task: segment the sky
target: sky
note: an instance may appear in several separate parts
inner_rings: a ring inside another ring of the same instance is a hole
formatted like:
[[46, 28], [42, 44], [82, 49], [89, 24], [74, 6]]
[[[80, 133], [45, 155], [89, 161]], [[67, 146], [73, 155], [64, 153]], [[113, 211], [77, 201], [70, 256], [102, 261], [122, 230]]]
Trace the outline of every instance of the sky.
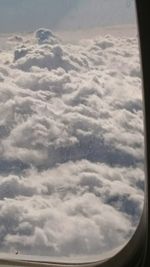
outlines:
[[52, 29], [75, 29], [91, 27], [96, 26], [100, 26], [116, 24], [128, 24], [135, 23], [135, 9], [133, 0], [77, 0], [11, 0], [0, 0], [0, 32], [32, 31], [40, 27], [44, 27]]

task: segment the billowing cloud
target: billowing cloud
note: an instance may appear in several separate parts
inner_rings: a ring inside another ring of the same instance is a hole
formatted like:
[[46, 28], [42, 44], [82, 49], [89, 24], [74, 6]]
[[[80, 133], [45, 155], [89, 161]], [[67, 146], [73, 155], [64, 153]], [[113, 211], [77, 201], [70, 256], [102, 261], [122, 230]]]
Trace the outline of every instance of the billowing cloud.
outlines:
[[0, 182], [0, 243], [1, 251], [10, 253], [16, 249], [22, 254], [33, 254], [51, 256], [92, 255], [108, 251], [126, 243], [135, 231], [141, 215], [143, 206], [144, 178], [143, 164], [144, 160], [143, 121], [141, 81], [139, 58], [136, 38], [118, 38], [107, 35], [93, 40], [84, 40], [77, 44], [63, 43], [48, 29], [38, 29], [33, 37], [32, 41], [28, 42], [24, 39], [14, 37], [8, 38], [20, 44], [2, 53], [11, 60], [0, 65]]

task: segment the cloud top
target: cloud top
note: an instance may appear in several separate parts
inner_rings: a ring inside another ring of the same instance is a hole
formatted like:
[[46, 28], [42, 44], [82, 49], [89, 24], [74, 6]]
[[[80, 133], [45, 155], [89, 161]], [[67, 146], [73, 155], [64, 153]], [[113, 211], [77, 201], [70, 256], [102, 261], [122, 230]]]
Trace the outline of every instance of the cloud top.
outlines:
[[24, 37], [16, 47], [13, 40], [13, 48], [3, 52], [3, 59], [13, 58], [8, 62], [3, 61], [0, 65], [0, 195], [0, 245], [1, 251], [11, 253], [15, 250], [19, 250], [21, 254], [28, 254], [44, 256], [76, 256], [100, 254], [124, 244], [130, 239], [138, 224], [142, 212], [144, 192], [144, 155], [143, 118], [140, 65], [136, 38], [116, 38], [112, 36], [98, 37], [93, 40], [83, 40], [77, 44], [63, 43], [48, 29], [38, 29], [30, 42]]

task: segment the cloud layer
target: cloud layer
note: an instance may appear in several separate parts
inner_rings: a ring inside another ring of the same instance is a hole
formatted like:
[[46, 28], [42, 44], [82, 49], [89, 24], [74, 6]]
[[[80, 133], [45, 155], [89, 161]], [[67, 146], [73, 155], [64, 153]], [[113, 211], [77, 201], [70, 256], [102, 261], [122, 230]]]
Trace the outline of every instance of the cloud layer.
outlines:
[[115, 38], [108, 35], [92, 40], [83, 40], [78, 44], [62, 43], [57, 36], [48, 29], [39, 29], [35, 34], [33, 40], [29, 42], [20, 36], [12, 36], [8, 41], [13, 40], [13, 50], [3, 51], [3, 61], [0, 65], [0, 210], [0, 248], [2, 252], [12, 252], [17, 249], [23, 254], [54, 256], [68, 256], [101, 254], [125, 243], [130, 239], [136, 228], [140, 218], [143, 206], [144, 176], [143, 166], [144, 158], [143, 125], [142, 97], [141, 88], [141, 77], [137, 42], [137, 38]]

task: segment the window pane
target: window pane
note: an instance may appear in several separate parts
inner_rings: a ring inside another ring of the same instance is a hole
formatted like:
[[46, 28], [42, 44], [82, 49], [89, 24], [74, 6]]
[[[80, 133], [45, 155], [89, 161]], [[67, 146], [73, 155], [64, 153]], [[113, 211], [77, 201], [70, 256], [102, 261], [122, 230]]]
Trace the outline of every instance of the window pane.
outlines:
[[41, 255], [45, 259], [52, 259], [62, 260], [65, 256], [68, 261], [74, 258], [80, 260], [100, 258], [113, 250], [125, 245], [132, 236], [138, 225], [143, 208], [144, 190], [144, 149], [143, 116], [142, 86], [138, 39], [134, 1], [118, 0], [16, 0], [0, 0], [0, 152], [0, 255], [19, 258], [26, 255], [34, 256], [38, 261]]

